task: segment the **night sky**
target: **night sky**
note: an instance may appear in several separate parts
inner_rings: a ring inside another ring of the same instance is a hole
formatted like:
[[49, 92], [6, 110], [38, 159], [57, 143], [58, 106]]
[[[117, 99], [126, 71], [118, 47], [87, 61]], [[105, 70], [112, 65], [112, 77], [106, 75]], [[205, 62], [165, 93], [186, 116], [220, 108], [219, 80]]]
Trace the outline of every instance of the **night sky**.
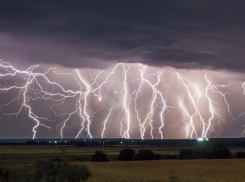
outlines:
[[[242, 137], [244, 129], [245, 95], [243, 85], [245, 78], [245, 20], [245, 2], [241, 0], [228, 1], [224, 0], [206, 1], [187, 0], [155, 1], [143, 0], [79, 1], [24, 1], [0, 0], [0, 59], [11, 64], [15, 69], [26, 71], [30, 66], [40, 64], [32, 71], [36, 73], [45, 73], [50, 68], [59, 67], [47, 74], [47, 78], [60, 85], [67, 90], [77, 90], [83, 89], [83, 100], [81, 104], [84, 109], [86, 95], [88, 88], [84, 82], [79, 86], [77, 69], [86, 83], [92, 84], [98, 73], [103, 70], [92, 90], [102, 83], [119, 62], [118, 67], [101, 89], [102, 100], [98, 101], [98, 90], [94, 93], [88, 93], [86, 110], [91, 123], [88, 127], [86, 120], [83, 131], [79, 134], [83, 120], [76, 111], [67, 121], [63, 131], [63, 138], [82, 138], [90, 137], [89, 131], [94, 138], [106, 137], [111, 138], [142, 138], [141, 128], [138, 123], [136, 108], [143, 123], [146, 118], [144, 138], [161, 138], [161, 131], [164, 138], [187, 138], [204, 137], [202, 130], [205, 126], [207, 133], [206, 137]], [[34, 116], [43, 117], [38, 120], [40, 125], [35, 129], [37, 138], [61, 138], [61, 128], [71, 112], [75, 110], [79, 96], [65, 99], [61, 102], [45, 100], [48, 96], [40, 92], [40, 88], [45, 88], [47, 93], [65, 93], [56, 85], [48, 83], [43, 77], [39, 76], [27, 88], [27, 103], [33, 110]], [[38, 123], [28, 116], [28, 107], [21, 107], [24, 101], [24, 89], [12, 89], [7, 91], [1, 90], [0, 95], [1, 103], [0, 138], [33, 138], [33, 128]], [[13, 76], [0, 76], [0, 89], [16, 85], [23, 87], [29, 78], [27, 74], [19, 73]], [[144, 77], [155, 85], [159, 76], [160, 80], [156, 87], [160, 92], [155, 92], [149, 83], [145, 82], [136, 100], [136, 107], [134, 100], [140, 86], [141, 76], [144, 66], [146, 70]], [[152, 119], [146, 117], [151, 108], [151, 103], [155, 93], [157, 98], [154, 104]], [[162, 126], [160, 114], [164, 104], [161, 99], [161, 94], [166, 102], [167, 108], [162, 114], [164, 121]], [[6, 69], [0, 66], [0, 74], [13, 73], [13, 69]], [[108, 113], [113, 109], [106, 124], [105, 136], [101, 135]], [[179, 78], [183, 78], [195, 100], [193, 104], [187, 88]], [[203, 125], [197, 112], [194, 111], [196, 106], [206, 125]], [[199, 102], [198, 92], [193, 84], [197, 85], [202, 95]], [[212, 106], [219, 115], [212, 117]], [[188, 114], [180, 106], [182, 100]], [[126, 106], [131, 118], [127, 120]], [[196, 134], [190, 135], [194, 125]], [[192, 122], [189, 116], [193, 116], [193, 124], [189, 124]], [[209, 82], [216, 87], [208, 86]], [[39, 82], [43, 87], [38, 87]], [[54, 99], [60, 99], [57, 95]]]

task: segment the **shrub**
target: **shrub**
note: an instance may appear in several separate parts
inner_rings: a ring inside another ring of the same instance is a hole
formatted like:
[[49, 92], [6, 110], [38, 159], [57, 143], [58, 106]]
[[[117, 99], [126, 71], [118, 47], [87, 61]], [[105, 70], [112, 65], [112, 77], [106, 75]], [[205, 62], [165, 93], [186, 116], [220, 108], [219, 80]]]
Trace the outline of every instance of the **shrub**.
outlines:
[[95, 152], [94, 156], [93, 154], [92, 157], [91, 161], [94, 162], [106, 162], [110, 160], [107, 158], [107, 154], [106, 154], [101, 151], [95, 151]]
[[180, 150], [178, 158], [181, 159], [194, 159], [193, 154], [193, 150], [189, 149], [184, 149]]
[[10, 171], [8, 169], [4, 169], [0, 167], [0, 181], [9, 181], [9, 175]]
[[119, 155], [118, 158], [119, 161], [130, 161], [134, 159], [135, 151], [134, 150], [130, 148], [126, 148], [126, 149], [121, 150]]
[[155, 159], [155, 155], [152, 150], [148, 149], [140, 149], [136, 155], [135, 156], [135, 160], [154, 160]]
[[60, 182], [67, 182], [65, 181], [74, 182], [79, 182], [79, 181], [88, 179], [91, 175], [91, 173], [87, 167], [85, 166], [72, 165], [64, 163], [57, 162], [51, 161], [37, 160], [34, 167], [35, 167], [35, 172], [34, 177], [35, 181], [40, 181], [55, 182], [59, 181]]
[[87, 180], [91, 175], [91, 173], [87, 167], [83, 165], [81, 166], [75, 165], [65, 164], [61, 166], [60, 167], [60, 168], [57, 175], [56, 181], [63, 182], [78, 182], [82, 180], [83, 181]]
[[22, 173], [16, 169], [11, 169], [13, 168], [8, 169], [4, 169], [0, 167], [0, 182], [17, 182], [15, 181], [22, 182], [30, 182], [34, 180], [30, 180], [31, 178], [31, 177], [30, 173], [26, 172], [28, 173]]
[[206, 150], [205, 151], [209, 153], [207, 158], [217, 159], [228, 158], [230, 157], [231, 153], [227, 145], [222, 141], [218, 139], [211, 139], [207, 144], [205, 147], [206, 147]]
[[229, 158], [231, 154], [228, 147], [223, 141], [216, 139], [211, 139], [210, 141], [204, 142], [199, 147], [194, 149], [195, 150], [187, 149], [181, 149], [178, 157], [180, 159], [195, 159], [199, 158], [206, 159], [216, 159]]
[[155, 154], [155, 159], [157, 160], [161, 160], [162, 159], [162, 155], [160, 154]]
[[236, 153], [236, 157], [239, 158], [245, 158], [245, 152], [240, 151]]
[[177, 159], [177, 155], [163, 154], [162, 156], [161, 154], [161, 159]]
[[54, 163], [53, 161], [37, 160], [34, 166], [35, 170], [35, 179], [38, 181], [42, 181], [42, 180], [50, 182], [55, 182], [60, 163]]

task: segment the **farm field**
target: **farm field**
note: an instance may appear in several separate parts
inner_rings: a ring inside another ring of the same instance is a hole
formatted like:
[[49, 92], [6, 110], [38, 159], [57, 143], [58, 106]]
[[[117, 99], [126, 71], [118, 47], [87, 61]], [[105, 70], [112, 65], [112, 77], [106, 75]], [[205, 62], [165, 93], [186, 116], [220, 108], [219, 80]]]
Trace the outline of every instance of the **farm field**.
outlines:
[[191, 181], [198, 182], [235, 182], [244, 181], [245, 177], [244, 169], [245, 165], [245, 160], [235, 159], [221, 159], [217, 160], [170, 160], [148, 161], [130, 161], [120, 162], [116, 161], [104, 163], [100, 163], [84, 162], [92, 171], [92, 177], [89, 181], [114, 182], [134, 181], [149, 182], [160, 182], [164, 181], [175, 182], [179, 181], [182, 182], [187, 182]]
[[[234, 181], [244, 181], [245, 177], [244, 169], [245, 167], [245, 159], [238, 159], [234, 158], [230, 159], [212, 160], [166, 160], [144, 161], [130, 161], [128, 162], [116, 161], [116, 158], [121, 150], [128, 147], [123, 146], [117, 147], [118, 146], [108, 147], [76, 147], [68, 145], [56, 145], [40, 146], [36, 145], [32, 146], [20, 146], [0, 146], [0, 166], [17, 169], [20, 172], [26, 172], [27, 170], [31, 170], [33, 165], [37, 159], [60, 159], [69, 163], [81, 165], [84, 164], [92, 171], [92, 176], [88, 181], [110, 182], [117, 181], [147, 181], [151, 182], [170, 181], [227, 181], [231, 182]], [[163, 146], [159, 147], [141, 146], [127, 146], [137, 151], [140, 149], [151, 149], [156, 154], [173, 154], [177, 155], [181, 149], [190, 147]], [[109, 162], [90, 162], [91, 156], [97, 150], [101, 150], [106, 153], [111, 161]], [[236, 148], [229, 147], [233, 155], [238, 151], [245, 151], [245, 148], [234, 147]]]

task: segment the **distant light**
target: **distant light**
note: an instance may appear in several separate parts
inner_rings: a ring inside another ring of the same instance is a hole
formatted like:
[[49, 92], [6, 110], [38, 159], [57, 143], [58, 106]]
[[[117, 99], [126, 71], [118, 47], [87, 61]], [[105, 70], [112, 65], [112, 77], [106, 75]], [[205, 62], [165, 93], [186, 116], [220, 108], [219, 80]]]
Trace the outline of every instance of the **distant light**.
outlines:
[[57, 143], [57, 141], [54, 142]]
[[121, 144], [123, 143], [122, 141]]
[[197, 138], [197, 140], [201, 142], [204, 141], [208, 141], [210, 139], [206, 138]]
[[201, 138], [197, 138], [198, 141], [203, 141], [205, 139]]

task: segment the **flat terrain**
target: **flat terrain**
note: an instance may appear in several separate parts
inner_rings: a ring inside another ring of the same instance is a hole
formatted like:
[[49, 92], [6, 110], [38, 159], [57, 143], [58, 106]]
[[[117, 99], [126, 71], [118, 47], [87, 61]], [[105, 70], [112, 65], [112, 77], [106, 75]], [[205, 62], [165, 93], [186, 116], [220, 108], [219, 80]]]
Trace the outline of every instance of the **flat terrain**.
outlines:
[[[245, 159], [240, 159], [232, 158], [234, 159], [211, 160], [169, 160], [147, 161], [120, 162], [115, 160], [121, 149], [126, 148], [126, 147], [79, 147], [59, 145], [51, 145], [49, 146], [0, 146], [0, 166], [15, 168], [19, 171], [25, 172], [27, 170], [32, 168], [32, 166], [37, 159], [53, 159], [58, 158], [71, 163], [80, 165], [84, 164], [88, 166], [92, 172], [92, 177], [89, 181], [109, 182], [118, 181], [147, 181], [151, 182], [170, 181], [217, 181], [223, 181], [227, 182], [238, 181], [245, 181], [245, 175], [244, 171], [245, 167]], [[158, 147], [153, 147], [131, 146], [135, 150], [148, 148], [152, 150], [157, 154], [178, 154], [180, 149], [185, 148], [191, 148], [189, 147], [168, 147], [164, 146]], [[90, 162], [91, 156], [96, 150], [101, 150], [106, 153], [111, 161], [103, 163]], [[245, 148], [229, 148], [233, 154], [238, 151], [245, 151]]]
[[116, 162], [118, 161], [103, 163], [96, 163], [88, 162], [84, 163], [92, 170], [92, 177], [91, 181], [102, 181], [109, 182], [116, 181], [114, 182], [135, 181], [147, 181], [151, 182], [172, 181], [180, 181], [187, 182], [191, 181], [202, 182], [232, 182], [245, 181], [245, 175], [244, 171], [245, 165], [245, 160], [231, 159], [224, 159], [220, 160], [170, 160], [148, 161], [144, 161]]

